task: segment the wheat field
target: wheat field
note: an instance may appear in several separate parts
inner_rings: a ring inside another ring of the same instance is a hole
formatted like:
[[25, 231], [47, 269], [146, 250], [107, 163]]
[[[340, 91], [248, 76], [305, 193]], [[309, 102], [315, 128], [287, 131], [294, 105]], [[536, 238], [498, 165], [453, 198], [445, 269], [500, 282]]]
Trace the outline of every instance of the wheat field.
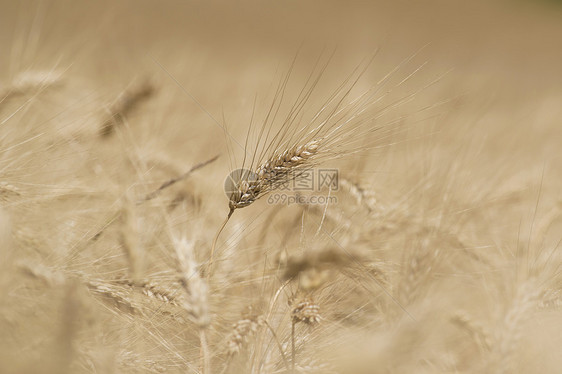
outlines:
[[[0, 373], [352, 373], [561, 373], [562, 364], [562, 8], [557, 1], [332, 1], [242, 2], [2, 0], [0, 8]], [[297, 190], [307, 175], [327, 170], [338, 176], [336, 185]]]

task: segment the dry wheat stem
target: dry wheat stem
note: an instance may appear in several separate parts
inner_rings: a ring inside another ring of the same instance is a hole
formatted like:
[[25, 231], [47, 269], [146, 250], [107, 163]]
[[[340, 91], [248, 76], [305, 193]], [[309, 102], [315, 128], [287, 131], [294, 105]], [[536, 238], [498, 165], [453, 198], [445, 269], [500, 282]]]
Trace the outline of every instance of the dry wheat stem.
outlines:
[[201, 353], [200, 362], [202, 362], [202, 373], [205, 374], [211, 374], [210, 365], [210, 356], [209, 354], [207, 341], [205, 329], [201, 328], [199, 329], [200, 345], [200, 349]]
[[151, 200], [155, 198], [165, 189], [176, 183], [181, 181], [187, 178], [190, 174], [199, 169], [202, 168], [215, 161], [221, 155], [216, 155], [210, 159], [195, 165], [189, 170], [183, 174], [178, 177], [169, 180], [165, 182], [159, 187], [155, 190], [148, 194], [140, 201], [136, 204], [139, 204], [145, 201]]
[[226, 218], [216, 233], [212, 243], [210, 257], [207, 272], [207, 280], [208, 280], [211, 274], [212, 270], [215, 248], [216, 248], [216, 244], [221, 233], [223, 231], [227, 224], [234, 211], [235, 210], [231, 208]]
[[293, 318], [291, 321], [291, 364], [292, 374], [296, 373], [295, 372], [295, 363], [296, 359], [295, 346], [295, 328], [296, 322]]
[[275, 341], [281, 356], [285, 366], [286, 370], [289, 371], [289, 364], [286, 357], [281, 344], [274, 329], [272, 327], [267, 321], [268, 320], [264, 320], [264, 322], [265, 326], [269, 329], [273, 336], [274, 340]]

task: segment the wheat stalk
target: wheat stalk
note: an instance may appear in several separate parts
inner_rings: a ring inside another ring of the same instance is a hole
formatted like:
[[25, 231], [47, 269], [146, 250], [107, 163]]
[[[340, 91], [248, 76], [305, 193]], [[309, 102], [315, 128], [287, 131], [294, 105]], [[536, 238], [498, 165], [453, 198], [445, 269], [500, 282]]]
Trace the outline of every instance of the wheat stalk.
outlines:
[[139, 204], [143, 202], [151, 200], [155, 198], [165, 189], [185, 179], [191, 175], [195, 171], [206, 166], [211, 163], [215, 161], [220, 155], [217, 155], [203, 162], [199, 163], [195, 165], [186, 172], [179, 176], [174, 178], [170, 179], [162, 184], [155, 190], [145, 196], [142, 200], [137, 203]]
[[193, 257], [193, 246], [188, 240], [174, 238], [173, 243], [176, 254], [180, 284], [181, 284], [189, 300], [183, 305], [186, 310], [191, 316], [199, 331], [201, 354], [201, 367], [204, 374], [211, 374], [210, 359], [206, 332], [211, 322], [208, 301], [208, 287], [206, 282], [201, 277], [197, 269], [197, 265]]
[[127, 193], [121, 204], [122, 204], [120, 215], [121, 221], [119, 240], [124, 253], [127, 260], [128, 266], [129, 277], [135, 285], [138, 283], [141, 269], [141, 245], [139, 237], [140, 229], [140, 223], [135, 211], [132, 197]]

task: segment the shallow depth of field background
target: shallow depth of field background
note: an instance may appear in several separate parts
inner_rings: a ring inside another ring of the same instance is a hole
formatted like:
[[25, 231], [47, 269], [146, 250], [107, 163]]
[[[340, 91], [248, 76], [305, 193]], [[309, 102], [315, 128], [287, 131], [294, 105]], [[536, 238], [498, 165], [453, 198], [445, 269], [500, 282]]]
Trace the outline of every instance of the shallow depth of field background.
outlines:
[[[364, 373], [557, 373], [561, 371], [562, 323], [562, 194], [562, 4], [555, 1], [380, 1], [368, 2], [309, 1], [269, 2], [105, 1], [3, 1], [0, 9], [0, 373], [199, 373], [203, 371], [202, 331], [212, 373], [288, 373]], [[354, 68], [378, 50], [376, 57], [356, 86], [356, 94], [373, 86], [397, 67], [384, 91], [391, 91], [379, 107], [415, 93], [410, 101], [394, 106], [380, 121], [397, 121], [403, 129], [373, 148], [324, 165], [339, 168], [340, 179], [361, 188], [337, 190], [338, 203], [329, 206], [271, 205], [264, 199], [235, 213], [219, 239], [213, 273], [207, 281], [205, 271], [213, 238], [229, 209], [222, 185], [229, 170], [229, 156], [241, 158], [235, 142], [244, 143], [255, 104], [255, 124], [264, 119], [276, 88], [297, 56], [286, 97], [291, 104], [318, 60], [334, 54], [316, 91], [307, 103], [311, 115]], [[160, 185], [218, 154], [219, 158], [145, 203], [135, 203]], [[319, 306], [319, 323], [292, 322], [291, 315], [299, 301]], [[300, 261], [310, 266], [295, 279], [286, 281], [287, 268]], [[187, 282], [177, 255], [183, 253], [194, 267]], [[234, 140], [228, 143], [218, 123], [225, 123]]]

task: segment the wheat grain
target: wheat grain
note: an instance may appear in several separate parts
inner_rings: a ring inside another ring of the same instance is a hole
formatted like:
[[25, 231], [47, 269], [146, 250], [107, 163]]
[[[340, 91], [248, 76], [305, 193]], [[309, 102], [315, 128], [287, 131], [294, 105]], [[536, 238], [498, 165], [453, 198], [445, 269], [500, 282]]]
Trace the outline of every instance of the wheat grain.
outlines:
[[297, 323], [301, 322], [308, 325], [314, 325], [320, 322], [321, 319], [320, 314], [320, 307], [310, 299], [299, 300], [297, 299], [292, 302], [292, 306], [291, 315], [293, 323]]
[[233, 356], [239, 353], [243, 346], [247, 343], [249, 338], [257, 333], [258, 329], [264, 325], [265, 323], [263, 316], [250, 316], [247, 318], [245, 318], [238, 321], [232, 326], [232, 330], [226, 340], [227, 350], [227, 356]]
[[120, 288], [108, 283], [95, 280], [86, 280], [85, 282], [89, 289], [96, 294], [103, 296], [103, 300], [112, 304], [117, 310], [131, 314], [142, 314], [142, 306], [131, 297], [131, 293], [129, 289]]
[[351, 195], [355, 200], [357, 204], [364, 206], [371, 213], [375, 211], [377, 202], [375, 195], [372, 191], [364, 188], [357, 183], [351, 181], [346, 178], [339, 178], [339, 182], [338, 186], [341, 187]]
[[170, 304], [176, 306], [180, 306], [181, 302], [182, 301], [178, 302], [177, 298], [177, 292], [172, 292], [167, 289], [166, 286], [160, 285], [150, 281], [148, 281], [142, 284], [142, 293], [147, 296], [158, 300], [163, 303]]

